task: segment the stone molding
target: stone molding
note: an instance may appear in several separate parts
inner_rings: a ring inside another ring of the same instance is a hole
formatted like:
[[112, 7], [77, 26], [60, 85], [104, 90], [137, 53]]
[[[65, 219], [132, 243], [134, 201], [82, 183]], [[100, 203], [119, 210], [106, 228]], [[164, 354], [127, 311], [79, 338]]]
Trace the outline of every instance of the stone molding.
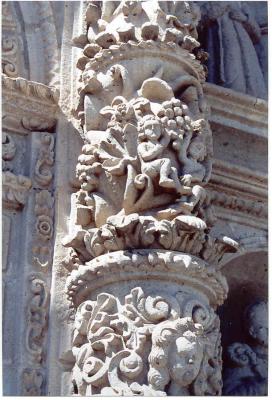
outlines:
[[11, 77], [17, 77], [20, 72], [19, 70], [21, 66], [20, 63], [20, 46], [21, 44], [18, 35], [16, 22], [13, 15], [12, 11], [12, 7], [7, 0], [2, 3], [2, 59], [2, 72]]
[[268, 184], [267, 175], [255, 172], [246, 168], [232, 165], [229, 163], [217, 160], [214, 160], [213, 166], [213, 170], [210, 181], [206, 187], [210, 195], [212, 205], [216, 207], [216, 212], [217, 216], [226, 219], [232, 220], [236, 219], [237, 223], [267, 230], [268, 202], [267, 204]]
[[145, 280], [148, 274], [149, 279], [157, 281], [161, 283], [165, 282], [174, 282], [182, 286], [191, 286], [198, 290], [203, 291], [210, 301], [211, 306], [216, 307], [216, 304], [222, 304], [226, 298], [228, 289], [226, 281], [217, 268], [193, 256], [179, 252], [152, 250], [141, 249], [143, 250], [124, 251], [120, 251], [100, 256], [73, 271], [67, 280], [66, 290], [68, 295], [68, 298], [76, 307], [91, 296], [90, 295], [102, 286], [122, 281], [136, 281]]
[[49, 131], [53, 129], [56, 124], [56, 117], [57, 119], [59, 91], [55, 89], [40, 83], [29, 81], [23, 78], [10, 78], [2, 74], [3, 96], [3, 107], [2, 124], [4, 129], [23, 135], [27, 134], [31, 131]]
[[204, 92], [207, 97], [207, 100], [211, 108], [211, 113], [210, 122], [222, 126], [227, 127], [263, 138], [267, 138], [268, 126], [268, 105], [267, 101], [234, 91], [230, 89], [220, 87], [210, 83], [204, 83]]

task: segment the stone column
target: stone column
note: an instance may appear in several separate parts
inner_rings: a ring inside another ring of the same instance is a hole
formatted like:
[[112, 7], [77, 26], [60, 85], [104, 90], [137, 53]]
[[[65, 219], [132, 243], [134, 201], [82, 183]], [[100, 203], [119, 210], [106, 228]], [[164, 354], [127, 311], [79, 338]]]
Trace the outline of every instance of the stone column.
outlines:
[[228, 286], [217, 265], [224, 253], [236, 251], [237, 243], [226, 237], [218, 238], [211, 235], [210, 230], [215, 221], [209, 197], [204, 187], [210, 178], [212, 162], [212, 135], [208, 122], [208, 111], [202, 88], [205, 78], [205, 71], [199, 59], [196, 27], [200, 17], [198, 8], [193, 2], [121, 2], [88, 3], [86, 11], [86, 44], [77, 65], [82, 71], [78, 89], [79, 99], [75, 114], [78, 118], [79, 131], [85, 142], [78, 162], [77, 173], [82, 188], [72, 197], [70, 233], [62, 242], [69, 250], [63, 264], [71, 272], [67, 282], [67, 292], [72, 308], [76, 310], [72, 345], [73, 363], [72, 379], [75, 395], [220, 395], [222, 387], [221, 368], [220, 324], [215, 310], [226, 298]]

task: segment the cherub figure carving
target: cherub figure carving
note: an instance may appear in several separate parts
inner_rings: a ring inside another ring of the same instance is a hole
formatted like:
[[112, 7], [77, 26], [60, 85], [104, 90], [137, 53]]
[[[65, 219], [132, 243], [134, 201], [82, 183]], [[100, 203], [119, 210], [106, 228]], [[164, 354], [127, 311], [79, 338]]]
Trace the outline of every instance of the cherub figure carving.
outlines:
[[151, 367], [148, 374], [148, 380], [151, 387], [156, 390], [164, 391], [168, 384], [167, 395], [191, 395], [189, 387], [199, 374], [204, 353], [204, 346], [201, 338], [203, 334], [202, 326], [198, 324], [194, 324], [191, 318], [182, 318], [175, 321], [167, 321], [157, 326], [154, 330], [152, 336], [152, 349], [148, 359]]
[[211, 147], [212, 149], [211, 138], [211, 132], [206, 120], [202, 119], [193, 122], [193, 126], [194, 136], [189, 135], [185, 140], [184, 146], [179, 157], [181, 162], [184, 164], [183, 171], [184, 175], [182, 179], [182, 183], [189, 186], [189, 185], [208, 181], [210, 177], [211, 171], [211, 158], [212, 154]]
[[264, 302], [259, 302], [248, 307], [245, 312], [245, 326], [251, 339], [254, 344], [250, 346], [244, 343], [233, 343], [228, 349], [228, 354], [234, 368], [227, 368], [224, 374], [224, 382], [223, 393], [226, 395], [249, 396], [262, 396], [267, 395], [268, 373], [268, 317], [267, 304]]
[[173, 167], [169, 158], [163, 156], [163, 154], [170, 142], [171, 138], [163, 128], [159, 120], [152, 116], [148, 116], [144, 122], [143, 128], [144, 132], [138, 136], [141, 141], [138, 146], [138, 152], [141, 163], [141, 169], [142, 173], [147, 175], [153, 179], [159, 178], [159, 185], [164, 188], [174, 189], [181, 194], [183, 193], [183, 189], [178, 177], [177, 168]]

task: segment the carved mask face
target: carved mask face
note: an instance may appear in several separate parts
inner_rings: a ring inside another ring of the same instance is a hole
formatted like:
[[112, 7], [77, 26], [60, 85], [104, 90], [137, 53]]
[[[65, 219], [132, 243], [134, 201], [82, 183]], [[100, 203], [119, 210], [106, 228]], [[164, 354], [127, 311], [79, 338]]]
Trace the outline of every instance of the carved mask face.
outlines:
[[148, 139], [159, 139], [159, 138], [161, 134], [161, 127], [158, 121], [152, 120], [151, 121], [147, 121], [144, 126], [144, 128], [145, 134]]
[[170, 375], [173, 381], [179, 385], [180, 387], [184, 387], [192, 383], [192, 382], [198, 375], [203, 355], [203, 350], [201, 346], [193, 338], [193, 341], [183, 336], [176, 339], [176, 341], [172, 344], [169, 355], [169, 367]]

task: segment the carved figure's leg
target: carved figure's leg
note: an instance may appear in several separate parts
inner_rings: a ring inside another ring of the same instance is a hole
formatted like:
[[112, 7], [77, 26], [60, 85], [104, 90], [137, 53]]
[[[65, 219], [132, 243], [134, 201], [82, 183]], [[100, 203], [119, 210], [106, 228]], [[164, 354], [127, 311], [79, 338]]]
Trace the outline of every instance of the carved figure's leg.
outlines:
[[173, 188], [176, 186], [176, 182], [172, 179], [169, 177], [174, 174], [172, 174], [171, 162], [170, 160], [165, 158], [166, 159], [162, 159], [160, 163], [161, 167], [160, 172], [160, 180], [159, 182], [160, 186], [168, 188]]

